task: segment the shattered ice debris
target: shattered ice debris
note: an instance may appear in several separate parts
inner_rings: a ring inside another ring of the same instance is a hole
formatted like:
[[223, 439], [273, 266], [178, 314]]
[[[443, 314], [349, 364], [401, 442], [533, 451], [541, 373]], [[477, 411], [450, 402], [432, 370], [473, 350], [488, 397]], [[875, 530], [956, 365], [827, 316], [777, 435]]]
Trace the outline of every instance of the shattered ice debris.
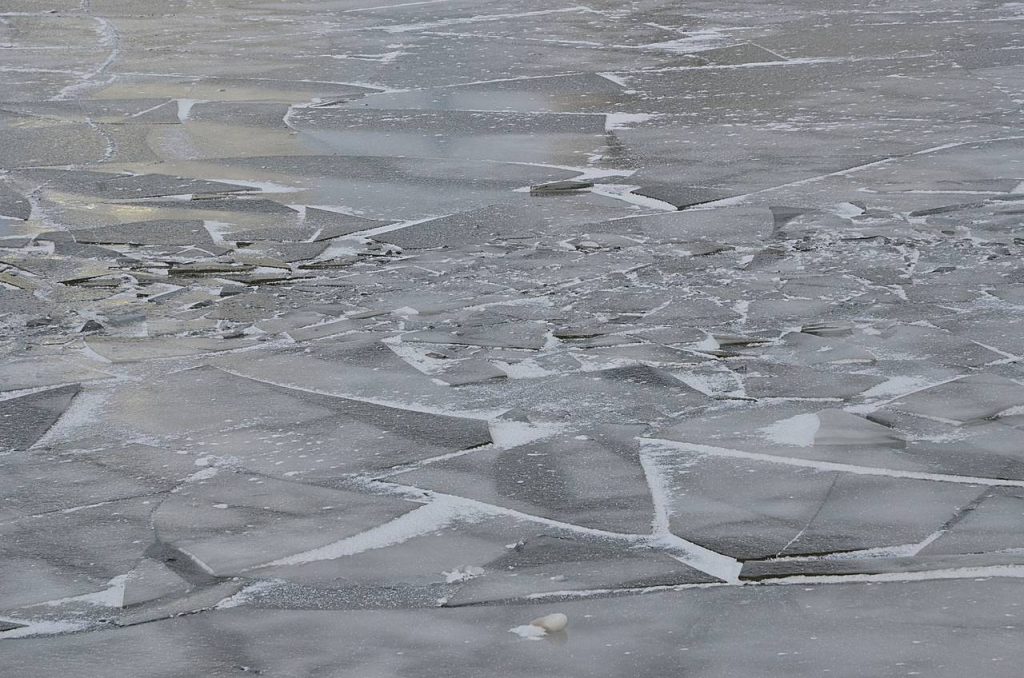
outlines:
[[562, 631], [567, 627], [568, 621], [568, 617], [562, 613], [552, 613], [533, 620], [528, 624], [515, 627], [509, 630], [511, 632], [523, 638], [534, 640], [538, 640], [550, 633], [556, 633]]
[[463, 566], [450, 571], [443, 571], [442, 573], [445, 577], [446, 583], [460, 583], [484, 575], [484, 568], [477, 566]]

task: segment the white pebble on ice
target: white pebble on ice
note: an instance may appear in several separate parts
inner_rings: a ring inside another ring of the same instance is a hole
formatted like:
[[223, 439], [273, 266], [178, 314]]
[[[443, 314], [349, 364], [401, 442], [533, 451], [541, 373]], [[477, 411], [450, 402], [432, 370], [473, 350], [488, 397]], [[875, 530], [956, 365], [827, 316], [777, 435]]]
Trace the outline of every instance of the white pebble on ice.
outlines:
[[568, 619], [566, 615], [562, 613], [554, 613], [532, 620], [529, 624], [543, 629], [547, 632], [557, 632], [565, 629], [568, 623]]

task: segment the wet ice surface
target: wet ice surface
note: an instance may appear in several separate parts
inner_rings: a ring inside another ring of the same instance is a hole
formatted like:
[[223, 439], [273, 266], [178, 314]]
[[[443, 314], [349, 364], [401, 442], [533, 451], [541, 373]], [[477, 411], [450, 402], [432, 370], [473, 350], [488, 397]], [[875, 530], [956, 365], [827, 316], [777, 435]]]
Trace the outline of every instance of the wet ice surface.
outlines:
[[[0, 12], [0, 652], [4, 675], [571, 676], [1020, 676], [1024, 563], [1024, 115], [1024, 10], [1019, 3], [606, 3], [297, 1], [278, 3], [88, 0], [56, 10], [40, 0], [12, 0]], [[529, 620], [564, 612], [567, 628], [539, 633]]]

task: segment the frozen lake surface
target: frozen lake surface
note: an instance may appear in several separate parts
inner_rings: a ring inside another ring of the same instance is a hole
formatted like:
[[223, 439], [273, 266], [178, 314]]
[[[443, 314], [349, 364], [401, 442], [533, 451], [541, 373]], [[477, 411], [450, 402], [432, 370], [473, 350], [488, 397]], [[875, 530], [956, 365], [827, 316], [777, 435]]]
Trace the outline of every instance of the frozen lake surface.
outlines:
[[999, 0], [559, 3], [522, 0], [81, 0], [5, 0], [0, 7], [0, 672], [5, 678], [239, 676], [391, 678], [583, 676], [1020, 678], [1024, 641], [1024, 4]]

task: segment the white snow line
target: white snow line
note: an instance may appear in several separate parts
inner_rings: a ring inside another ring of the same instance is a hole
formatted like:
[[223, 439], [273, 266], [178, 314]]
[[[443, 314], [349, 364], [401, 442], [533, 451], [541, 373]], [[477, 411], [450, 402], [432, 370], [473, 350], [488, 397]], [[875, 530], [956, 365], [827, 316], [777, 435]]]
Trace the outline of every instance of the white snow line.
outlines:
[[876, 167], [886, 165], [895, 161], [920, 155], [926, 155], [963, 146], [991, 143], [1024, 139], [1024, 135], [1009, 136], [969, 141], [948, 143], [908, 153], [896, 155], [837, 171], [811, 177], [743, 194], [705, 203], [692, 209], [694, 211], [741, 204], [747, 198], [782, 189], [805, 185], [829, 178], [834, 177], [846, 176]]
[[842, 584], [907, 583], [922, 581], [1001, 578], [1024, 579], [1024, 565], [997, 565], [965, 568], [953, 568], [912, 572], [840, 575], [799, 575], [754, 581], [741, 581], [735, 584], [718, 582], [654, 586], [639, 588], [612, 588], [568, 590], [534, 593], [523, 597], [528, 600], [539, 600], [551, 598], [581, 599], [616, 594], [634, 595], [736, 586], [755, 586], [759, 587], [825, 584], [829, 585]]
[[660, 211], [675, 212], [679, 209], [670, 203], [632, 192], [642, 187], [635, 185], [613, 184], [597, 184], [587, 190], [593, 194], [618, 200], [637, 206]]
[[759, 44], [754, 42], [746, 43], [752, 45], [769, 53], [785, 61], [789, 61], [789, 58], [773, 50], [766, 48]]
[[549, 526], [580, 534], [628, 543], [635, 546], [646, 546], [650, 540], [650, 535], [644, 535], [613, 532], [596, 528], [591, 528], [544, 517], [456, 495], [451, 495], [410, 485], [406, 485], [377, 480], [367, 480], [367, 488], [371, 490], [378, 488], [382, 493], [414, 500], [441, 498], [480, 512], [497, 517], [508, 517]]
[[96, 31], [99, 38], [99, 44], [110, 49], [109, 54], [99, 66], [92, 71], [80, 76], [80, 82], [65, 87], [52, 99], [57, 100], [67, 100], [80, 90], [86, 90], [94, 85], [93, 80], [104, 73], [119, 57], [121, 52], [119, 35], [115, 26], [108, 19], [101, 17], [91, 17], [98, 25]]
[[7, 639], [64, 634], [88, 629], [93, 625], [89, 622], [64, 620], [52, 621], [33, 621], [9, 617], [0, 617], [0, 621], [5, 621], [25, 625], [0, 633], [0, 639]]
[[192, 553], [185, 549], [179, 546], [176, 547], [178, 551], [189, 558], [193, 563], [195, 565], [208, 574], [216, 576], [216, 572], [207, 564]]
[[901, 394], [883, 401], [871, 404], [871, 412], [898, 401], [908, 396], [912, 395], [953, 382], [960, 380], [967, 376], [966, 374], [958, 374], [954, 376], [937, 382], [931, 383]]
[[900, 470], [856, 465], [751, 452], [699, 444], [659, 439], [641, 439], [641, 445], [650, 445], [656, 449], [669, 450], [673, 449], [708, 456], [732, 458], [810, 468], [822, 471], [834, 471], [854, 474], [961, 484], [1000, 487], [1024, 487], [1024, 480], [1013, 480]]
[[401, 24], [370, 26], [363, 30], [382, 30], [388, 33], [398, 33], [427, 30], [455, 25], [462, 25], [503, 20], [563, 13], [582, 12], [588, 8], [578, 6], [555, 9], [539, 10], [526, 12], [484, 15], [480, 15], [442, 19], [436, 21], [408, 24]]
[[[306, 190], [306, 188], [290, 186], [269, 181], [255, 181], [236, 179], [220, 179], [216, 178], [211, 181], [219, 181], [223, 183], [229, 183], [248, 188], [253, 189], [253, 191], [239, 191], [239, 193], [248, 194], [253, 192], [260, 193], [297, 193]], [[304, 204], [292, 208], [301, 211], [298, 207], [305, 208]]]
[[647, 544], [666, 552], [677, 560], [694, 569], [717, 578], [727, 583], [738, 583], [743, 564], [731, 557], [711, 550], [672, 534], [665, 534], [649, 540]]
[[546, 168], [562, 170], [579, 173], [569, 179], [577, 181], [586, 181], [597, 178], [618, 177], [628, 177], [634, 175], [637, 170], [630, 169], [597, 168], [589, 166], [579, 166], [520, 161], [509, 161], [487, 160], [483, 162], [498, 164], [504, 164]]
[[600, 72], [595, 74], [625, 89], [629, 89], [630, 87], [626, 81], [621, 77], [613, 73], [609, 72]]
[[717, 582], [708, 582], [709, 583], [673, 584], [631, 588], [627, 587], [592, 589], [566, 590], [532, 593], [522, 597], [527, 600], [542, 600], [551, 598], [566, 599], [581, 599], [618, 594], [637, 595], [695, 589], [717, 588], [725, 586], [736, 586], [737, 584]]
[[340, 13], [350, 13], [375, 10], [384, 9], [390, 9], [430, 4], [436, 4], [449, 2], [449, 0], [420, 0], [418, 1], [386, 5], [379, 5], [367, 7], [360, 7], [341, 11]]
[[980, 579], [993, 577], [1016, 578], [1024, 578], [1024, 565], [995, 565], [960, 568], [952, 568], [911, 572], [904, 572], [840, 575], [796, 575], [744, 583], [751, 586], [826, 584], [869, 583], [887, 583], [963, 579]]
[[[820, 555], [808, 556], [776, 556], [767, 560], [773, 563], [786, 562], [805, 562], [838, 561], [868, 559], [901, 558], [907, 558], [916, 556], [925, 548], [939, 538], [948, 531], [948, 527], [943, 527], [929, 535], [919, 542], [892, 546], [878, 547]], [[779, 552], [783, 553], [789, 544]]]
[[433, 216], [394, 223], [350, 234], [350, 237], [373, 237], [423, 223], [451, 216], [451, 214], [442, 214], [444, 215]]
[[654, 515], [652, 521], [652, 534], [660, 536], [670, 535], [670, 512], [668, 504], [668, 498], [670, 494], [670, 489], [657, 463], [656, 457], [657, 453], [642, 449], [639, 456], [641, 466], [644, 472], [651, 496], [654, 510]]
[[490, 420], [504, 413], [506, 409], [499, 409], [476, 411], [452, 410], [428, 406], [414, 405], [378, 398], [370, 398], [358, 395], [325, 391], [302, 387], [292, 384], [260, 379], [245, 373], [219, 365], [213, 365], [218, 369], [227, 373], [256, 382], [297, 391], [387, 407], [394, 409], [420, 413], [480, 420]]
[[129, 118], [136, 118], [153, 111], [158, 109], [174, 101], [173, 99], [169, 99], [149, 108], [127, 116]]
[[48, 601], [38, 604], [50, 607], [57, 607], [72, 603], [83, 603], [95, 606], [117, 608], [122, 607], [128, 575], [124, 574], [116, 576], [108, 581], [105, 589], [92, 593], [58, 599]]
[[492, 443], [487, 444], [447, 453], [409, 463], [396, 466], [370, 476], [372, 480], [386, 480], [395, 476], [411, 472], [436, 463], [468, 455], [483, 450], [494, 449], [495, 445]]
[[442, 495], [429, 503], [418, 507], [384, 524], [324, 546], [282, 558], [263, 565], [248, 567], [245, 571], [262, 568], [304, 564], [317, 561], [334, 559], [400, 544], [417, 537], [439, 530], [456, 521], [475, 522], [489, 517], [484, 513], [476, 511], [455, 501], [449, 501]]

